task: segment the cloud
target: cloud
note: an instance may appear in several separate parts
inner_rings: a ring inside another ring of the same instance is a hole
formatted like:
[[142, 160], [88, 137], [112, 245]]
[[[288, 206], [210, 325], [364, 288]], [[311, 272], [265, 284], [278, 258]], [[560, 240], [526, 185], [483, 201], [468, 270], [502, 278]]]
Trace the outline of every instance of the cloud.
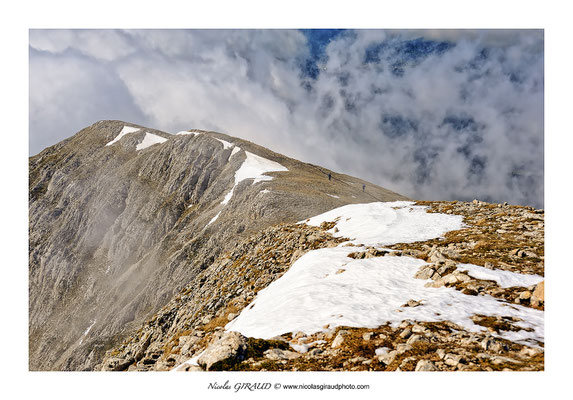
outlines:
[[30, 90], [29, 111], [30, 133], [30, 154], [36, 154], [44, 148], [68, 137], [99, 119], [124, 119], [145, 122], [146, 117], [133, 102], [133, 98], [121, 79], [109, 68], [79, 54], [68, 54], [56, 55], [31, 49], [30, 54]]
[[[411, 55], [412, 49], [399, 57], [399, 62], [412, 57], [414, 61], [401, 64], [397, 74], [396, 53], [400, 51], [404, 38], [386, 39], [379, 63], [364, 63], [364, 56], [373, 43], [360, 37], [360, 32], [355, 36], [348, 36], [328, 46], [326, 70], [315, 83], [315, 108], [304, 118], [317, 123], [316, 130], [322, 130], [320, 137], [329, 137], [332, 144], [328, 151], [336, 158], [337, 166], [417, 198], [448, 199], [470, 199], [477, 197], [488, 200], [540, 205], [543, 201], [543, 54], [524, 49], [532, 45], [529, 37], [505, 47], [485, 47], [479, 42], [462, 40], [442, 53], [430, 54], [420, 60]], [[430, 44], [418, 43], [419, 53]], [[317, 120], [312, 116], [322, 114], [323, 118]], [[321, 111], [321, 104], [331, 105]]]
[[[543, 206], [543, 35], [541, 31], [394, 31], [364, 30], [311, 35], [292, 30], [255, 31], [199, 30], [73, 31], [37, 30], [30, 33], [30, 60], [31, 150], [32, 154], [99, 119], [122, 119], [170, 131], [192, 128], [212, 129], [251, 140], [279, 152], [342, 172], [356, 175], [414, 198], [504, 201]], [[308, 74], [309, 64], [317, 74]]]

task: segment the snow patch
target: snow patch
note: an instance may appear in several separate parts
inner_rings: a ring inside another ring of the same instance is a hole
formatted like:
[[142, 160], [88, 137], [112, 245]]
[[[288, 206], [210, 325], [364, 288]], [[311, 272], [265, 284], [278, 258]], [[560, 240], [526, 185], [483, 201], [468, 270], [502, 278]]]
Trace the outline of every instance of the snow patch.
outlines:
[[340, 197], [336, 195], [326, 194], [329, 196], [333, 198], [335, 198], [339, 199]]
[[339, 231], [335, 233], [334, 228], [329, 231], [335, 236], [353, 238], [352, 243], [375, 246], [380, 246], [398, 243], [410, 243], [418, 241], [423, 241], [439, 237], [449, 231], [460, 229], [464, 226], [461, 216], [426, 212], [427, 206], [415, 206], [413, 202], [407, 201], [397, 201], [393, 202], [379, 202], [363, 204], [351, 204], [337, 208], [302, 222], [312, 226], [318, 226], [323, 222], [338, 221], [336, 225]]
[[176, 135], [199, 135], [203, 133], [195, 130], [189, 130], [187, 131], [180, 131], [175, 134]]
[[167, 139], [157, 135], [147, 132], [146, 132], [145, 136], [142, 142], [140, 143], [136, 146], [136, 150], [141, 150], [151, 146], [155, 144], [159, 144], [164, 142], [168, 140]]
[[233, 157], [234, 155], [238, 153], [241, 149], [241, 148], [237, 146], [235, 147], [234, 147], [229, 158]]
[[291, 348], [293, 348], [296, 352], [301, 353], [305, 353], [312, 347], [318, 344], [327, 343], [325, 340], [318, 340], [313, 342], [306, 344], [307, 343], [297, 344], [290, 343]]
[[[258, 293], [251, 307], [247, 306], [236, 319], [227, 324], [226, 329], [239, 332], [246, 336], [268, 339], [285, 333], [301, 331], [308, 335], [324, 330], [323, 326], [329, 325], [330, 329], [340, 326], [375, 328], [388, 322], [397, 324], [406, 319], [422, 321], [441, 321], [448, 320], [460, 325], [471, 331], [484, 331], [484, 327], [474, 324], [470, 317], [475, 314], [510, 316], [522, 319], [520, 325], [533, 331], [503, 332], [500, 336], [516, 341], [544, 340], [543, 311], [506, 303], [489, 296], [468, 296], [452, 288], [425, 288], [427, 281], [413, 278], [420, 266], [426, 264], [423, 260], [407, 257], [380, 257], [356, 260], [346, 256], [357, 248], [337, 247], [310, 251], [297, 260], [283, 276]], [[400, 307], [410, 299], [423, 300], [423, 305], [416, 307]], [[335, 273], [342, 268], [346, 269], [343, 274]]]
[[236, 185], [231, 189], [232, 190], [228, 193], [227, 193], [221, 203], [221, 204], [225, 205], [229, 202], [233, 195], [234, 189]]
[[215, 138], [213, 139], [215, 139], [223, 144], [224, 148], [224, 149], [228, 149], [233, 147], [235, 145], [231, 143], [221, 139]]
[[262, 181], [269, 181], [274, 178], [263, 174], [269, 172], [284, 171], [288, 171], [288, 169], [280, 164], [249, 152], [245, 150], [246, 159], [241, 166], [236, 172], [235, 177], [235, 185], [246, 179], [254, 179], [253, 184]]
[[118, 136], [116, 136], [116, 138], [106, 144], [106, 146], [108, 146], [112, 145], [118, 141], [124, 136], [127, 134], [139, 131], [141, 129], [139, 128], [127, 126], [124, 126]]
[[[301, 331], [308, 335], [339, 326], [374, 328], [387, 323], [397, 327], [405, 319], [431, 322], [450, 321], [470, 331], [485, 331], [484, 327], [474, 324], [471, 318], [475, 314], [516, 317], [522, 320], [514, 325], [525, 328], [516, 332], [502, 332], [498, 335], [509, 340], [536, 345], [537, 341], [544, 341], [544, 311], [505, 302], [488, 295], [469, 296], [449, 287], [432, 288], [423, 286], [430, 281], [413, 278], [419, 268], [427, 263], [423, 260], [404, 256], [398, 257], [387, 256], [364, 259], [354, 259], [347, 256], [352, 252], [366, 250], [364, 246], [350, 247], [340, 246], [333, 248], [326, 248], [310, 251], [297, 260], [283, 276], [258, 293], [255, 299], [232, 321], [226, 325], [226, 330], [239, 332], [246, 336], [268, 339], [285, 333]], [[461, 216], [425, 212], [427, 207], [415, 206], [413, 202], [400, 202], [357, 204], [343, 206], [307, 220], [308, 225], [318, 225], [326, 221], [337, 221], [338, 232], [333, 235], [353, 238], [354, 242], [378, 247], [401, 242], [412, 242], [432, 239], [464, 226]], [[495, 278], [504, 283], [513, 283], [506, 274], [495, 273]], [[415, 307], [401, 307], [411, 299], [421, 301], [422, 305]], [[343, 268], [345, 273], [336, 273]]]
[[283, 171], [288, 171], [288, 169], [280, 164], [249, 152], [245, 150], [246, 158], [242, 165], [235, 173], [235, 182], [233, 187], [230, 192], [226, 195], [221, 203], [225, 205], [229, 202], [233, 195], [235, 189], [238, 184], [244, 180], [249, 179], [253, 179], [252, 184], [262, 181], [269, 181], [274, 178], [263, 174], [268, 172]]
[[270, 193], [271, 191], [267, 189], [265, 189], [259, 192], [262, 194]]
[[514, 287], [527, 287], [535, 285], [544, 280], [544, 277], [538, 275], [524, 274], [501, 270], [497, 269], [493, 270], [480, 266], [471, 264], [458, 264], [457, 268], [462, 271], [467, 271], [469, 275], [477, 279], [490, 280], [496, 281], [498, 285], [503, 288]]

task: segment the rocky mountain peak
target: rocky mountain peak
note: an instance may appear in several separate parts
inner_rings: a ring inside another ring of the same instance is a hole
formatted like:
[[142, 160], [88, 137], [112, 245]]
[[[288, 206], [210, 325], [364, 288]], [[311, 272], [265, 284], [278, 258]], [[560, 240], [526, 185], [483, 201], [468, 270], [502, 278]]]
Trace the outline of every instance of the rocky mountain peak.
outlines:
[[193, 130], [172, 134], [122, 121], [99, 121], [68, 139], [46, 149], [29, 160], [30, 184], [30, 369], [92, 369], [101, 359], [106, 350], [130, 334], [147, 318], [162, 307], [180, 290], [207, 269], [220, 254], [255, 233], [280, 223], [293, 223], [346, 204], [407, 199], [405, 197], [359, 179], [295, 160], [244, 140], [215, 132]]

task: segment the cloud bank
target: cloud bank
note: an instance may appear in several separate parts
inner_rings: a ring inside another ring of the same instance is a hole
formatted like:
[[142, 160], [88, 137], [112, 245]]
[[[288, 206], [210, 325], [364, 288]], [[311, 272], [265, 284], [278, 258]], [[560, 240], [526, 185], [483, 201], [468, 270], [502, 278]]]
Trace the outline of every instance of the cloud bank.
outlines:
[[100, 119], [120, 119], [172, 132], [191, 128], [212, 129], [250, 140], [290, 156], [363, 178], [415, 199], [469, 200], [475, 199], [543, 207], [543, 31], [398, 31], [394, 30], [320, 31], [275, 30], [268, 31], [190, 30], [31, 30], [30, 35], [30, 154], [35, 154]]

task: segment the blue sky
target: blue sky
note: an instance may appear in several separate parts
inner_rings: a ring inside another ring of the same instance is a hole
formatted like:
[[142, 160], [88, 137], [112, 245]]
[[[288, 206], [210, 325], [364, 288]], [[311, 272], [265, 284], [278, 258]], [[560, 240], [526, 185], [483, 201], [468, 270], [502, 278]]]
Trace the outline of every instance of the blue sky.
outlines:
[[466, 200], [477, 199], [543, 207], [544, 47], [543, 30], [509, 30], [155, 30], [31, 30], [30, 35], [30, 154], [34, 154], [100, 119], [119, 119], [172, 132], [192, 128], [211, 129], [248, 139], [292, 157], [363, 178], [413, 198], [424, 199]]

